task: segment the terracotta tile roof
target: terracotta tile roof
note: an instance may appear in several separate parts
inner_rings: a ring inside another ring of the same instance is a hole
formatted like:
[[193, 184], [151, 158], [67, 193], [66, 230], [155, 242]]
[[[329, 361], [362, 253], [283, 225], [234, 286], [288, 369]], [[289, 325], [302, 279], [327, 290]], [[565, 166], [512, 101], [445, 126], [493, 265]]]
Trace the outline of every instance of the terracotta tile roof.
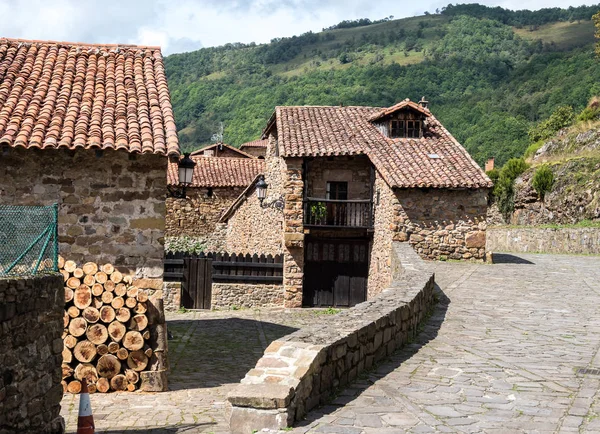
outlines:
[[406, 99], [401, 102], [390, 107], [386, 108], [380, 109], [378, 113], [369, 118], [369, 121], [376, 121], [405, 108], [409, 108], [417, 111], [427, 117], [431, 115], [430, 111], [419, 104], [411, 101], [408, 99]]
[[[400, 188], [426, 187], [445, 188], [474, 188], [489, 187], [493, 185], [491, 181], [467, 152], [440, 123], [435, 117], [428, 112], [426, 131], [421, 139], [388, 139], [369, 120], [388, 110], [382, 108], [362, 107], [336, 107], [304, 106], [302, 107], [277, 107], [275, 113], [275, 124], [277, 128], [280, 155], [284, 157], [328, 156], [365, 154], [370, 158], [375, 167], [390, 186]], [[265, 137], [273, 123], [273, 119], [265, 131]]]
[[14, 147], [37, 148], [69, 148], [123, 149], [129, 152], [179, 155], [178, 139], [160, 47], [142, 47], [127, 45], [103, 45], [42, 41], [31, 41], [0, 38], [0, 143]]
[[[197, 163], [195, 167], [192, 187], [239, 187], [248, 186], [258, 174], [263, 173], [265, 169], [265, 161], [254, 158], [219, 158], [200, 156], [190, 156]], [[168, 185], [178, 185], [178, 166], [176, 161], [170, 161], [168, 171]]]
[[259, 139], [249, 142], [245, 143], [241, 145], [240, 144], [240, 149], [249, 148], [266, 148], [268, 144], [268, 139]]
[[206, 146], [195, 151], [190, 154], [192, 156], [198, 156], [203, 155], [204, 151], [214, 149], [220, 146], [233, 152], [237, 154], [242, 158], [257, 158], [239, 149], [229, 145], [222, 143], [214, 143], [216, 144]]

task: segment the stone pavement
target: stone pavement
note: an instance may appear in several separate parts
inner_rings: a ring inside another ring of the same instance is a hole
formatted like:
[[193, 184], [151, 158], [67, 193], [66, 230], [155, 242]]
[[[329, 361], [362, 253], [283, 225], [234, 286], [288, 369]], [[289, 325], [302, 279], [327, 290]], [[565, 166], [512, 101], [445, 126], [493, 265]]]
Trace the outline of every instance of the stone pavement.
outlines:
[[[495, 433], [547, 433], [600, 432], [600, 357], [598, 353], [600, 341], [600, 257], [539, 255], [499, 255], [498, 259], [508, 263], [493, 265], [475, 265], [452, 263], [436, 263], [436, 279], [443, 293], [435, 313], [417, 340], [339, 395], [332, 404], [314, 413], [293, 432], [350, 434], [369, 433], [387, 434], [407, 432], [416, 433], [440, 432]], [[586, 374], [577, 373], [579, 368], [599, 368], [598, 372]]]
[[[326, 311], [318, 309], [299, 310], [268, 309], [264, 310], [211, 311], [196, 311], [167, 314], [168, 329], [175, 337], [169, 341], [169, 352], [171, 368], [169, 379], [169, 393], [95, 393], [90, 396], [95, 420], [97, 434], [138, 433], [166, 434], [173, 433], [222, 433], [228, 431], [227, 417], [225, 405], [226, 395], [256, 363], [270, 342], [310, 323], [319, 315], [323, 315]], [[76, 433], [79, 397], [75, 395], [65, 394], [62, 403], [62, 414], [67, 424], [67, 433]]]
[[[338, 395], [331, 404], [315, 411], [292, 432], [352, 434], [418, 432], [470, 432], [493, 433], [544, 432], [600, 432], [600, 358], [597, 354], [600, 346], [600, 257], [540, 255], [499, 255], [500, 264], [435, 263], [436, 279], [440, 288], [440, 303], [417, 340]], [[169, 327], [177, 339], [170, 341], [172, 371], [170, 382], [172, 391], [160, 394], [125, 393], [117, 394], [95, 394], [91, 396], [98, 433], [218, 433], [227, 431], [225, 395], [257, 361], [267, 343], [309, 322], [317, 314], [312, 310], [280, 310], [175, 313], [169, 317]], [[62, 413], [68, 421], [68, 433], [75, 433], [78, 398], [65, 394]], [[579, 368], [599, 368], [598, 373], [578, 374]]]

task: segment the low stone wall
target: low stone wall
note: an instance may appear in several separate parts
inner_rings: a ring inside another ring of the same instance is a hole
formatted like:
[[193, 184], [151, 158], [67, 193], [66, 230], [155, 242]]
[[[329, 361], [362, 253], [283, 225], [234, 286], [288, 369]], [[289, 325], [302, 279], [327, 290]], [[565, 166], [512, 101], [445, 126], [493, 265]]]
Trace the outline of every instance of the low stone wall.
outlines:
[[249, 308], [260, 307], [283, 307], [284, 303], [284, 292], [283, 285], [245, 284], [213, 283], [212, 288], [212, 292], [211, 305], [212, 309], [239, 307]]
[[44, 276], [44, 277], [13, 279], [0, 279], [0, 432], [5, 433], [13, 432], [43, 434], [64, 433], [64, 421], [59, 414], [62, 395], [61, 372], [63, 342], [61, 336], [63, 329], [63, 308], [65, 303], [62, 276]]
[[332, 317], [323, 317], [313, 325], [272, 342], [254, 369], [250, 370], [242, 381], [227, 397], [231, 405], [230, 429], [234, 433], [250, 433], [263, 428], [278, 429], [289, 427], [317, 405], [327, 403], [334, 391], [355, 380], [361, 371], [367, 369], [405, 344], [417, 334], [418, 326], [433, 305], [434, 278], [433, 274], [408, 243], [394, 243], [392, 258], [393, 281], [390, 286], [372, 299]]
[[[250, 284], [212, 283], [211, 306], [212, 309], [228, 309], [232, 307], [254, 308], [257, 307], [283, 307], [284, 303], [284, 292], [283, 285]], [[163, 292], [163, 297], [165, 310], [171, 312], [179, 310], [181, 306], [181, 282], [165, 282]]]
[[521, 228], [488, 228], [486, 251], [497, 252], [513, 252], [522, 253], [531, 252], [565, 254], [600, 254], [600, 228], [538, 228], [525, 227]]

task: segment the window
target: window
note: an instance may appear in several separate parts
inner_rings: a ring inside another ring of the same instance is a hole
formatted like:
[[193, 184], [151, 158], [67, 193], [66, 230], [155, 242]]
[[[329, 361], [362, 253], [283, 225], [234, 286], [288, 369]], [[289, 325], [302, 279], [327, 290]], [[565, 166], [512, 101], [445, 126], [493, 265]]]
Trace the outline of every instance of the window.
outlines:
[[348, 182], [327, 182], [326, 199], [335, 200], [348, 200]]
[[420, 121], [416, 120], [410, 120], [408, 121], [407, 122], [407, 128], [406, 133], [407, 131], [406, 137], [409, 138], [419, 138], [420, 136]]
[[421, 120], [392, 120], [390, 124], [390, 138], [421, 138]]
[[390, 133], [391, 138], [400, 138], [405, 137], [404, 130], [405, 132], [405, 121], [403, 120], [392, 120], [391, 123], [391, 135]]

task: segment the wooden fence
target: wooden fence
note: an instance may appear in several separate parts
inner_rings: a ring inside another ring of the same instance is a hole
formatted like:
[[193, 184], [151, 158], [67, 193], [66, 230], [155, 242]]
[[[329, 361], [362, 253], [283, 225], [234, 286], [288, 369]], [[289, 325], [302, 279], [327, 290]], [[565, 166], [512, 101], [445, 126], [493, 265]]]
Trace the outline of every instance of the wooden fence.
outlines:
[[169, 281], [183, 281], [185, 274], [186, 259], [212, 259], [212, 283], [260, 283], [283, 284], [283, 259], [282, 255], [235, 254], [210, 252], [203, 252], [197, 255], [181, 252], [166, 254], [164, 280]]

